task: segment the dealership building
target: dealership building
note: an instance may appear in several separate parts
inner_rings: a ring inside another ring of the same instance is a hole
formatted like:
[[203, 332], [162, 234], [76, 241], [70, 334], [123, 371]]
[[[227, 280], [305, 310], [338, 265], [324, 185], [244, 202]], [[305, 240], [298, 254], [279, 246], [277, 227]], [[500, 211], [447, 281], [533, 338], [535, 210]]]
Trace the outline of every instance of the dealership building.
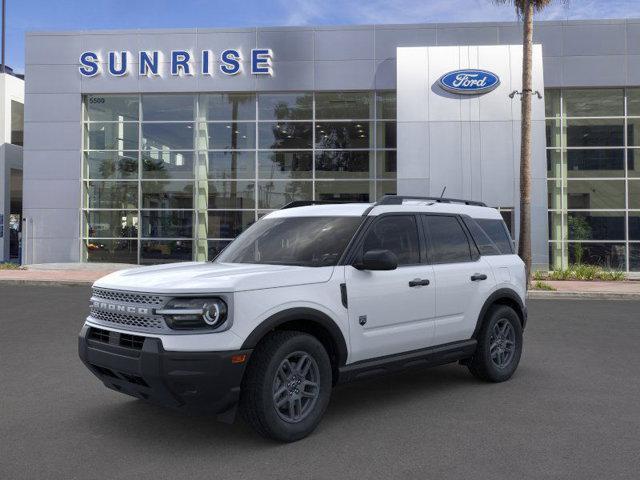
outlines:
[[[522, 31], [519, 23], [449, 24], [52, 32], [33, 32], [26, 37], [22, 253], [24, 263], [65, 262], [119, 262], [147, 264], [213, 258], [226, 244], [261, 216], [293, 200], [373, 201], [386, 194], [458, 197], [481, 201], [500, 210], [515, 236], [518, 225]], [[537, 22], [534, 37], [532, 104], [532, 246], [534, 268], [558, 268], [579, 262], [632, 272], [640, 272], [640, 20]]]

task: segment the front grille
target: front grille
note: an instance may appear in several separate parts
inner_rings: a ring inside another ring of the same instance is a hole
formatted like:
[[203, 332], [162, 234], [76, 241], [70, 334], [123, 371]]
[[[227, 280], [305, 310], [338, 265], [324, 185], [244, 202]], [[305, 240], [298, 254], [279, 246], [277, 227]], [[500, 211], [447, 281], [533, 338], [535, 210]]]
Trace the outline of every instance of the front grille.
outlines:
[[110, 340], [110, 331], [94, 328], [92, 327], [89, 332], [89, 339], [108, 344]]
[[90, 315], [95, 319], [105, 322], [117, 325], [137, 328], [142, 328], [152, 330], [161, 330], [165, 328], [165, 324], [162, 317], [142, 316], [138, 316], [114, 312], [110, 312], [93, 308], [91, 308]]
[[93, 288], [93, 296], [96, 298], [118, 302], [154, 306], [159, 306], [163, 304], [165, 300], [162, 296], [141, 293], [123, 292], [115, 290], [109, 290], [97, 288]]
[[142, 349], [144, 343], [145, 337], [138, 336], [134, 335], [124, 334], [120, 334], [120, 338], [119, 342], [120, 346], [133, 349], [140, 350]]

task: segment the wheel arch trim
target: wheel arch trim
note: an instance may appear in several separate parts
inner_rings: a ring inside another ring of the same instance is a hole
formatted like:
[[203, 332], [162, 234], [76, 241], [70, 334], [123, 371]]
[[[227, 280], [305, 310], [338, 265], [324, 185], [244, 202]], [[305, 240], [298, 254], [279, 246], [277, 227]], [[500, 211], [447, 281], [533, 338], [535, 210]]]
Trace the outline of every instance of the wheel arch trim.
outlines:
[[348, 354], [347, 343], [341, 330], [337, 324], [330, 316], [316, 309], [305, 307], [296, 307], [280, 311], [272, 315], [260, 323], [247, 337], [242, 345], [242, 349], [250, 349], [255, 348], [262, 338], [270, 332], [287, 323], [294, 322], [306, 322], [327, 331], [336, 348], [338, 366], [345, 365]]
[[500, 304], [500, 300], [505, 300], [510, 304], [516, 303], [517, 307], [516, 312], [520, 319], [523, 329], [525, 328], [527, 320], [527, 309], [525, 304], [520, 296], [515, 290], [508, 288], [502, 288], [493, 292], [487, 299], [483, 305], [478, 316], [476, 326], [473, 333], [472, 338], [476, 338], [482, 325], [484, 317], [491, 306], [497, 303]]

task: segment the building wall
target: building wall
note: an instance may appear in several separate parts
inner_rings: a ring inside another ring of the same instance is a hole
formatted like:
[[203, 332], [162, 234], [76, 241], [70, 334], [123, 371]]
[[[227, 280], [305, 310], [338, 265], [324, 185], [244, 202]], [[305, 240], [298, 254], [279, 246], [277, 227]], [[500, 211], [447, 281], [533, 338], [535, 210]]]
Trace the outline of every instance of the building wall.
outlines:
[[[399, 194], [439, 196], [446, 187], [445, 196], [483, 201], [490, 206], [513, 209], [516, 213], [514, 233], [518, 234], [519, 171], [520, 159], [521, 103], [519, 95], [509, 96], [514, 90], [521, 90], [522, 48], [516, 45], [492, 46], [405, 47], [398, 48], [397, 69], [398, 73], [397, 90], [398, 150], [399, 159], [397, 177]], [[544, 100], [534, 95], [532, 101], [532, 223], [537, 226], [532, 232], [532, 261], [534, 268], [548, 268], [546, 163], [545, 154], [545, 117]], [[489, 93], [469, 96], [448, 93], [438, 86], [439, 77], [448, 72], [465, 68], [489, 70], [500, 78], [500, 85]], [[541, 45], [533, 45], [532, 90], [544, 93]]]
[[[26, 241], [31, 247], [26, 262], [79, 261], [81, 183], [81, 93], [197, 92], [218, 91], [379, 90], [396, 88], [396, 48], [406, 46], [487, 45], [512, 44], [520, 41], [520, 25], [513, 23], [480, 23], [476, 24], [444, 24], [283, 28], [155, 30], [30, 33], [26, 39], [26, 68], [24, 214], [27, 219], [28, 232]], [[547, 87], [640, 85], [640, 20], [565, 22], [544, 22], [536, 25], [535, 41], [542, 44], [544, 67], [544, 80]], [[246, 73], [233, 77], [221, 76], [153, 79], [132, 75], [122, 78], [103, 76], [82, 79], [78, 72], [78, 58], [82, 51], [129, 50], [136, 56], [139, 49], [157, 49], [167, 51], [177, 48], [199, 50], [206, 47], [216, 51], [240, 46], [245, 52], [256, 46], [272, 48], [274, 52], [273, 77], [256, 78]]]

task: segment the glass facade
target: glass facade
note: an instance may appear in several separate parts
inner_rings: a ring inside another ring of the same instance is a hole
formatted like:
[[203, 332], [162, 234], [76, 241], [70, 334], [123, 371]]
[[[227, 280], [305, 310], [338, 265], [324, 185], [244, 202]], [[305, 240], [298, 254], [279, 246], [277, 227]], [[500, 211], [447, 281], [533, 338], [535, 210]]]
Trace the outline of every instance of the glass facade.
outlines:
[[565, 268], [573, 264], [591, 264], [614, 270], [640, 272], [640, 168], [636, 162], [640, 162], [640, 88], [603, 88], [550, 90], [546, 92], [546, 115], [550, 269]]
[[86, 95], [84, 101], [82, 248], [84, 261], [140, 263], [145, 264], [187, 260], [204, 260], [212, 258], [236, 236], [261, 216], [294, 200], [317, 200], [372, 201], [385, 194], [396, 193], [396, 150], [395, 91], [369, 92], [229, 93], [184, 94]]

